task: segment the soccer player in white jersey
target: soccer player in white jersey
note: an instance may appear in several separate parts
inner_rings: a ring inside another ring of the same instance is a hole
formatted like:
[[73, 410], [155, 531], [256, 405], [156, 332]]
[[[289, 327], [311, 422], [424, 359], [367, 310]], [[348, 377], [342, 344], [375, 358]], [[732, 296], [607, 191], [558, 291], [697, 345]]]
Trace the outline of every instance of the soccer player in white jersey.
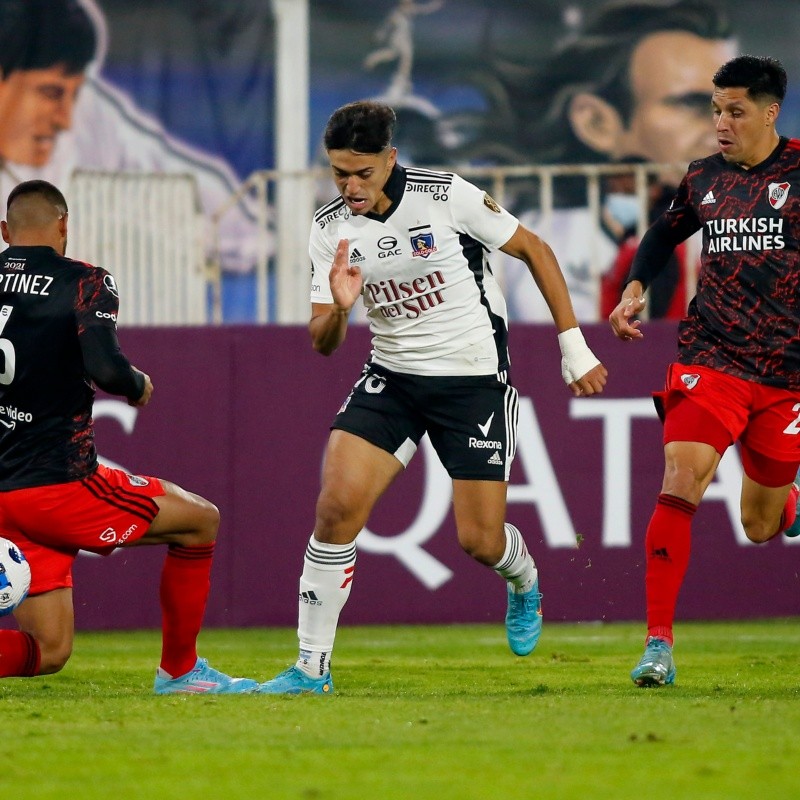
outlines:
[[332, 693], [330, 663], [339, 615], [350, 593], [356, 558], [355, 540], [379, 497], [408, 463], [426, 432], [453, 481], [453, 506], [459, 544], [471, 557], [493, 569], [508, 585], [507, 638], [513, 653], [523, 656], [534, 650], [542, 627], [538, 572], [518, 529], [505, 521], [507, 484], [515, 451], [519, 396], [510, 383], [505, 304], [485, 256], [490, 247], [524, 260], [551, 310], [562, 349], [562, 377], [576, 396], [602, 392], [608, 373], [583, 340], [560, 268], [550, 248], [481, 190], [456, 175], [401, 167], [391, 140], [396, 116], [389, 106], [376, 102], [356, 102], [338, 109], [329, 120], [323, 139], [340, 197], [315, 213], [310, 238], [312, 273], [310, 333], [315, 350], [328, 356], [344, 342], [350, 311], [360, 295], [366, 305], [374, 346], [363, 372], [335, 417], [326, 452], [314, 531], [306, 550], [299, 594], [299, 657], [296, 663], [258, 689], [267, 694]]

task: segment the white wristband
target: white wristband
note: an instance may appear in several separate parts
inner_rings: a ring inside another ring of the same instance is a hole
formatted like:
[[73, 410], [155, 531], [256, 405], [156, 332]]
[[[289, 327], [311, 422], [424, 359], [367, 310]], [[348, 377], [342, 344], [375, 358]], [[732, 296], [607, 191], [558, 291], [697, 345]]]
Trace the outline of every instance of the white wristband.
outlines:
[[580, 328], [576, 327], [562, 332], [557, 335], [562, 356], [561, 363], [561, 370], [564, 381], [568, 385], [580, 379], [600, 363], [586, 343]]

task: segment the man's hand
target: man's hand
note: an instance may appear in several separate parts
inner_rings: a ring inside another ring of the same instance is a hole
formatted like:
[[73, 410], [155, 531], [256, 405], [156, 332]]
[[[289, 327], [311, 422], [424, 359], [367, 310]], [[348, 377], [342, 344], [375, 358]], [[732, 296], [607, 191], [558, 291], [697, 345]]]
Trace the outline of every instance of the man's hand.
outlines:
[[587, 396], [602, 392], [607, 380], [607, 370], [592, 352], [586, 343], [579, 327], [575, 327], [559, 333], [558, 339], [562, 357], [561, 362], [562, 377], [575, 396]]
[[640, 292], [623, 298], [609, 316], [609, 321], [614, 333], [620, 340], [627, 341], [643, 338], [643, 334], [639, 328], [641, 321], [635, 318], [644, 308], [647, 303]]
[[584, 375], [577, 380], [570, 383], [569, 387], [574, 396], [588, 396], [601, 393], [606, 385], [607, 377], [607, 370], [604, 365], [600, 363]]
[[153, 392], [153, 385], [149, 376], [141, 371], [135, 370], [144, 376], [144, 388], [141, 396], [136, 401], [128, 400], [129, 405], [136, 407], [143, 407], [149, 403]]
[[349, 312], [361, 293], [363, 281], [361, 270], [358, 266], [349, 264], [349, 240], [343, 239], [338, 242], [337, 249], [329, 275], [329, 281], [332, 295], [335, 305], [342, 311]]

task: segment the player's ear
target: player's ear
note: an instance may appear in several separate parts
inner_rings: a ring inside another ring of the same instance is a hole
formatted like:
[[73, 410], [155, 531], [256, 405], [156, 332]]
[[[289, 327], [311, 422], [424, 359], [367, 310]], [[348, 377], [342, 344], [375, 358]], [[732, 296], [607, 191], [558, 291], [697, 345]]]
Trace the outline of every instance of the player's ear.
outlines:
[[58, 218], [58, 229], [61, 236], [66, 238], [67, 234], [68, 220], [68, 213], [66, 212]]
[[776, 122], [780, 111], [780, 105], [777, 103], [772, 103], [767, 107], [766, 112], [767, 124], [772, 124], [773, 126]]
[[583, 92], [577, 94], [571, 99], [568, 109], [568, 119], [576, 137], [595, 152], [614, 157], [619, 147], [619, 143], [624, 130], [623, 120], [619, 112], [612, 105], [595, 94]]
[[7, 223], [4, 219], [0, 223], [0, 232], [4, 241], [9, 244], [11, 244], [10, 236]]

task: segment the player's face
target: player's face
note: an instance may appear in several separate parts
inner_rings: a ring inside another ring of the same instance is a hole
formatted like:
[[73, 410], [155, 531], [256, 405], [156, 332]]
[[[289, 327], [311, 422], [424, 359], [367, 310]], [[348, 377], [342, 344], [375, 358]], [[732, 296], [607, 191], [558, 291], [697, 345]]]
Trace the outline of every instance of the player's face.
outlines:
[[735, 56], [733, 44], [726, 40], [709, 40], [687, 32], [674, 31], [655, 33], [643, 39], [634, 52], [631, 62], [631, 85], [635, 105], [628, 126], [623, 134], [618, 156], [639, 156], [656, 163], [685, 163], [716, 153], [717, 143], [714, 128], [708, 116], [708, 96], [712, 88], [711, 77], [721, 64]]
[[46, 69], [20, 70], [13, 72], [4, 80], [0, 80], [0, 157], [15, 163], [38, 167], [46, 165], [52, 156], [58, 134], [71, 127], [73, 110], [78, 92], [84, 81], [83, 75], [67, 75], [61, 66]]
[[329, 150], [328, 155], [335, 183], [339, 192], [353, 215], [362, 215], [372, 211], [381, 214], [387, 210], [391, 203], [382, 191], [396, 162], [396, 149], [392, 147], [376, 154], [358, 153], [351, 150]]
[[716, 132], [719, 150], [726, 161], [748, 168], [754, 166], [764, 160], [775, 146], [777, 136], [774, 130], [774, 124], [779, 108], [777, 103], [764, 102], [760, 103], [750, 98], [746, 88], [734, 87], [729, 88], [715, 87], [712, 97], [713, 118], [716, 125]]

